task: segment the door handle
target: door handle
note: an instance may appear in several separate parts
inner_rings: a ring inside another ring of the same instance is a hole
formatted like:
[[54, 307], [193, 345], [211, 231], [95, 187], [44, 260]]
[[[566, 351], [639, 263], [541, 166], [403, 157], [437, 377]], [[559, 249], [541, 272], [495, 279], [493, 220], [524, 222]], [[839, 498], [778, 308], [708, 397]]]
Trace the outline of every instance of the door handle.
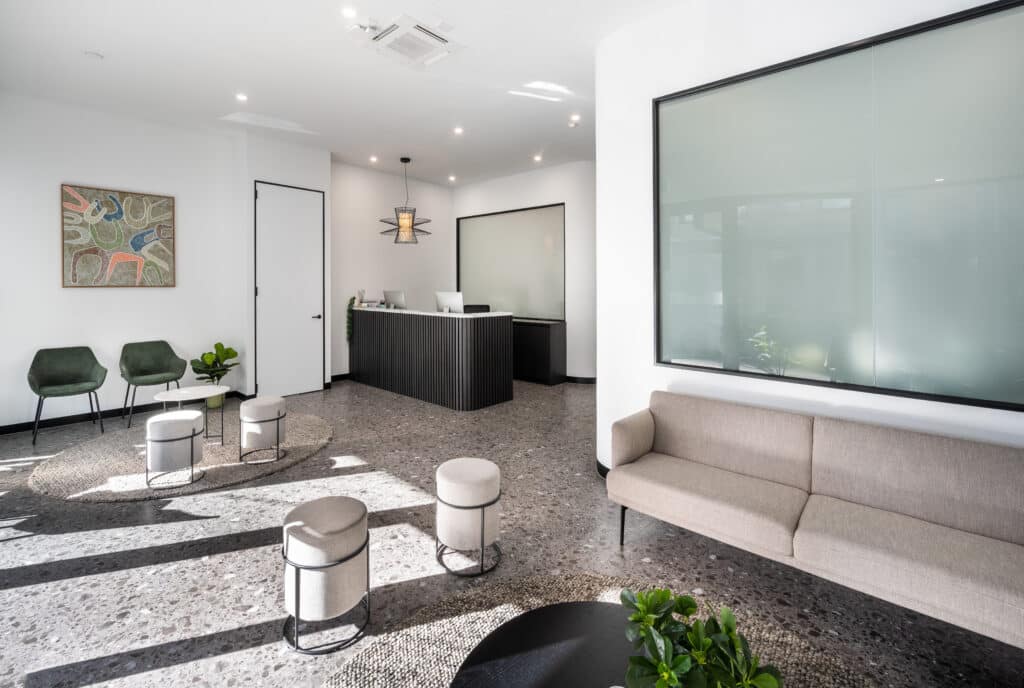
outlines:
[[321, 313], [311, 317], [314, 319], [321, 319], [322, 317]]

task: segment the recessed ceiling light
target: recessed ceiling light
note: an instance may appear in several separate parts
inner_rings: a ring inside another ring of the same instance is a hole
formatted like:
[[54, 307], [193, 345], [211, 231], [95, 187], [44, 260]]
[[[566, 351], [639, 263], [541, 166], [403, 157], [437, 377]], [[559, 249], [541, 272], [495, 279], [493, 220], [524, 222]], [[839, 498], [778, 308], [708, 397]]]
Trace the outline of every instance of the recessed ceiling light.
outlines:
[[464, 130], [462, 126], [458, 126], [454, 127], [453, 131], [455, 135], [459, 135], [463, 134]]
[[449, 175], [448, 180], [451, 182], [455, 182], [456, 180], [456, 176], [454, 175]]
[[575, 128], [578, 126], [578, 122], [574, 121], [570, 121], [567, 125], [571, 128]]
[[371, 163], [375, 163], [378, 161], [378, 157], [376, 155], [372, 155], [368, 158]]
[[536, 153], [533, 157], [534, 162], [541, 162], [543, 159], [542, 155]]
[[342, 8], [341, 13], [344, 18], [349, 19], [354, 19], [357, 15], [357, 11], [351, 7], [347, 6]]
[[236, 100], [240, 102], [245, 102], [248, 100], [248, 96], [244, 93], [239, 92], [241, 93], [236, 93]]
[[577, 113], [575, 113], [570, 116], [570, 120], [573, 122], [578, 122], [581, 120], [581, 116]]
[[508, 94], [553, 102], [561, 102], [562, 98], [521, 91], [515, 90], [509, 90]]
[[945, 181], [945, 179], [940, 177], [941, 178], [936, 178], [933, 180], [937, 183], [941, 183]]
[[552, 92], [567, 95], [571, 95], [572, 91], [565, 86], [555, 83], [543, 81], [533, 81], [523, 85], [524, 88], [527, 88]]

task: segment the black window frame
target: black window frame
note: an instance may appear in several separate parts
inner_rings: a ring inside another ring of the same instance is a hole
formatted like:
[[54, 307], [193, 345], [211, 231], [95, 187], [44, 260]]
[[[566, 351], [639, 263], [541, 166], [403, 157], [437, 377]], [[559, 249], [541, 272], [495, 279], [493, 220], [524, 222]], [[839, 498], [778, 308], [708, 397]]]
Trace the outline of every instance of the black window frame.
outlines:
[[691, 370], [757, 379], [806, 385], [978, 407], [1024, 412], [1024, 403], [1017, 403], [920, 392], [877, 386], [825, 381], [763, 373], [758, 373], [707, 366], [669, 362], [663, 359], [661, 337], [662, 329], [660, 281], [660, 208], [659, 105], [690, 96], [814, 63], [990, 15], [1024, 6], [1024, 0], [998, 0], [992, 2], [828, 49], [657, 97], [652, 100], [653, 216], [654, 364], [658, 367]]

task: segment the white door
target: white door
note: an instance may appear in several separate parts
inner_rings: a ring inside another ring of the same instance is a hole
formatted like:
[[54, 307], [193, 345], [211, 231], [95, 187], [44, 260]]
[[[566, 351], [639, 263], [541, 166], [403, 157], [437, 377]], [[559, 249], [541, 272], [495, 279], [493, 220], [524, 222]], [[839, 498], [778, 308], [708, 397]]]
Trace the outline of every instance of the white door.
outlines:
[[258, 395], [282, 396], [324, 389], [324, 196], [322, 192], [256, 182], [256, 382]]

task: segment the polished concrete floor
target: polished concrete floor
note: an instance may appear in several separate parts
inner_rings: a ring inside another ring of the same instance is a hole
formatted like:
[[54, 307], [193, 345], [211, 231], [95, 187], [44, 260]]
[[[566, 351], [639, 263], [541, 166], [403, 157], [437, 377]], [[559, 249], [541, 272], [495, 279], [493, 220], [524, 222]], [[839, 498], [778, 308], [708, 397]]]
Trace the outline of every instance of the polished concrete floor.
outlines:
[[[459, 413], [346, 381], [328, 391], [289, 398], [289, 408], [319, 415], [334, 425], [334, 441], [312, 459], [259, 481], [213, 492], [137, 503], [77, 504], [37, 496], [26, 485], [34, 464], [97, 432], [90, 423], [43, 430], [34, 450], [28, 433], [0, 436], [0, 602], [5, 630], [0, 635], [0, 686], [319, 686], [354, 649], [321, 658], [294, 654], [280, 641], [283, 607], [280, 525], [284, 514], [297, 503], [323, 495], [346, 494], [364, 500], [370, 511], [373, 608], [370, 634], [386, 633], [417, 609], [457, 590], [525, 575], [582, 571], [639, 577], [728, 603], [740, 612], [775, 620], [882, 686], [1024, 686], [1024, 652], [631, 512], [624, 549], [617, 546], [617, 508], [608, 502], [594, 460], [594, 386], [566, 385], [550, 388], [517, 382], [514, 401], [473, 413]], [[435, 466], [456, 456], [478, 456], [496, 460], [503, 472], [502, 566], [483, 579], [467, 580], [445, 575], [434, 560], [432, 489]], [[110, 420], [107, 432], [118, 430], [121, 422]]]

